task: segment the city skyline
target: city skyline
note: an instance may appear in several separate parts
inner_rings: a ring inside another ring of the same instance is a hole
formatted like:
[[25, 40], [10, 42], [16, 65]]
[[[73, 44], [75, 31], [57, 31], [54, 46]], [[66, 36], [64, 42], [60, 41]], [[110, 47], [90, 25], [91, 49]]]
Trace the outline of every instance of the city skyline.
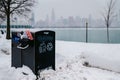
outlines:
[[[33, 11], [35, 14], [35, 21], [39, 21], [41, 19], [45, 19], [46, 15], [49, 15], [53, 7], [56, 12], [56, 19], [57, 19], [61, 16], [65, 17], [66, 19], [69, 16], [76, 16], [87, 17], [90, 15], [88, 14], [94, 15], [93, 18], [101, 18], [101, 14], [104, 10], [104, 7], [105, 9], [107, 2], [110, 0], [91, 0], [93, 1], [87, 0], [49, 0], [51, 1], [47, 0], [37, 0], [37, 3], [34, 8]], [[117, 0], [117, 4], [116, 5], [118, 9], [120, 9], [119, 6], [120, 1], [118, 0]]]
[[[69, 17], [60, 16], [58, 19], [56, 15], [57, 15], [55, 10], [56, 9], [52, 8], [50, 14], [47, 14], [45, 18], [44, 19], [40, 19], [40, 20], [36, 22], [35, 19], [35, 15], [33, 11], [29, 16], [29, 18], [20, 17], [16, 15], [17, 16], [11, 16], [11, 25], [30, 25], [36, 27], [75, 27], [82, 28], [80, 27], [84, 28], [86, 25], [86, 21], [88, 24], [89, 28], [92, 27], [97, 27], [95, 28], [99, 27], [97, 28], [101, 27], [105, 27], [105, 25], [103, 19], [100, 18], [98, 19], [93, 18], [94, 15], [90, 14], [88, 15], [90, 16], [84, 17], [78, 15], [74, 16], [67, 16]], [[111, 26], [112, 27], [119, 27], [120, 25], [120, 10], [118, 10], [118, 12], [116, 16], [113, 20], [113, 22]], [[5, 24], [7, 23], [3, 23], [3, 25]]]
[[[91, 14], [90, 13], [88, 17], [75, 16], [71, 16], [65, 17], [61, 16], [58, 18], [56, 18], [56, 12], [53, 7], [51, 10], [51, 12], [48, 16], [47, 14], [45, 19], [40, 19], [40, 20], [36, 22], [36, 26], [43, 27], [74, 27], [72, 26], [77, 27], [85, 27], [86, 23], [87, 22], [90, 28], [91, 27], [105, 27], [104, 20], [101, 18], [97, 19], [93, 18], [93, 15]], [[113, 18], [113, 22], [111, 26], [113, 27], [117, 27], [120, 26], [120, 10], [119, 10], [116, 17], [115, 18], [114, 20]]]
[[[86, 22], [88, 22], [89, 27], [97, 27], [101, 26], [104, 27], [105, 25], [103, 19], [104, 19], [100, 11], [104, 11], [103, 6], [104, 8], [108, 0], [95, 0], [91, 1], [87, 0], [56, 0], [58, 1], [54, 0], [49, 1], [47, 0], [38, 0], [38, 3], [36, 3], [32, 11], [28, 16], [29, 18], [17, 16], [18, 15], [11, 16], [11, 24], [14, 25], [19, 25], [19, 24], [23, 25], [25, 24], [35, 26], [66, 26], [64, 27], [71, 26], [76, 26], [81, 27], [85, 26]], [[112, 26], [120, 26], [120, 9], [118, 4], [120, 1], [118, 0], [117, 1], [117, 2], [115, 10], [116, 16], [114, 17]], [[6, 24], [4, 21], [2, 24]], [[91, 13], [92, 12], [94, 13]]]

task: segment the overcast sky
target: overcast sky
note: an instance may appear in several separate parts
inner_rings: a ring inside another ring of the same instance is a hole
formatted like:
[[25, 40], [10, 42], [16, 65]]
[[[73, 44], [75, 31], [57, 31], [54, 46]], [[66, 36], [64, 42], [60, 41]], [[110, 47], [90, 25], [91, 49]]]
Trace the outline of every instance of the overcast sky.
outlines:
[[90, 13], [94, 18], [100, 18], [101, 16], [101, 12], [102, 12], [106, 2], [110, 0], [37, 0], [37, 4], [36, 2], [34, 10], [35, 16], [35, 20], [37, 21], [41, 19], [45, 19], [47, 14], [50, 18], [52, 10], [53, 7], [55, 12], [56, 18], [59, 18], [61, 16], [65, 17], [65, 18], [69, 16], [77, 16], [84, 17], [88, 17]]

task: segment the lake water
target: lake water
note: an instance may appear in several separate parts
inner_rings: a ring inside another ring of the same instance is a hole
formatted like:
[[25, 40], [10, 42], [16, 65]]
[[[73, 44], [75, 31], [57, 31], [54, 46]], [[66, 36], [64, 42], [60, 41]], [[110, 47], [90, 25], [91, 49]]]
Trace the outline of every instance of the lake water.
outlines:
[[[52, 30], [56, 32], [56, 38], [57, 40], [72, 41], [82, 42], [86, 42], [86, 29], [84, 28], [40, 28], [36, 29], [35, 27], [35, 30]], [[89, 28], [88, 31], [88, 42], [91, 43], [107, 43], [107, 35], [106, 28]], [[120, 43], [120, 28], [110, 28], [109, 31], [110, 43]], [[19, 30], [18, 28], [17, 30]]]
[[[56, 38], [57, 40], [72, 41], [82, 42], [86, 42], [86, 29], [84, 28], [55, 28], [57, 29], [53, 29], [56, 33]], [[89, 28], [88, 31], [88, 42], [91, 43], [107, 43], [107, 35], [106, 28]], [[110, 28], [109, 31], [110, 43], [120, 43], [120, 28]]]

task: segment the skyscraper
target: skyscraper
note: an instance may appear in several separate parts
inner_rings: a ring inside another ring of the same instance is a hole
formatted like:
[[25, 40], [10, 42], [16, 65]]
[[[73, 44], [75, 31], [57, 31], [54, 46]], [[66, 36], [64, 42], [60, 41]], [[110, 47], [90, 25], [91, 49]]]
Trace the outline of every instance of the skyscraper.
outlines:
[[92, 22], [92, 15], [90, 14], [89, 13], [88, 22], [89, 27], [93, 27], [91, 26]]
[[119, 11], [119, 15], [118, 13], [119, 17], [118, 16], [119, 19], [119, 24], [120, 22], [120, 9]]
[[31, 18], [31, 25], [34, 26], [35, 24], [35, 18], [34, 13], [32, 13]]
[[55, 13], [54, 8], [52, 8], [51, 17], [51, 24], [52, 26], [55, 25], [56, 20], [55, 17]]
[[46, 26], [49, 26], [49, 17], [50, 16], [46, 15], [46, 20], [45, 18]]

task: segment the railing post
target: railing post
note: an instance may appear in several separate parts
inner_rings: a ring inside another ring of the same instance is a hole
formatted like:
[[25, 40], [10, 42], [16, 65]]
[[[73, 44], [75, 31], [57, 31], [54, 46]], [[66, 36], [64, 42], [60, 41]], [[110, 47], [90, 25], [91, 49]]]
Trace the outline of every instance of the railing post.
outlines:
[[86, 22], [86, 44], [88, 41], [88, 22]]

